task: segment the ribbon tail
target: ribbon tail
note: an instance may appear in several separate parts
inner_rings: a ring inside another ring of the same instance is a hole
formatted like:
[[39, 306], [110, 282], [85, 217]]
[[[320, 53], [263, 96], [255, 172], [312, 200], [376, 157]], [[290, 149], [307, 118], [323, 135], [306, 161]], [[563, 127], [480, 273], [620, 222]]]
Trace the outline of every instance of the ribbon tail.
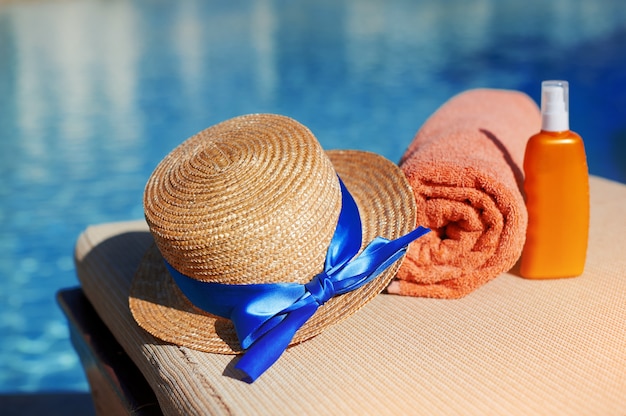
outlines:
[[274, 364], [290, 344], [297, 331], [318, 309], [318, 305], [314, 302], [310, 302], [297, 309], [288, 313], [280, 323], [257, 339], [246, 351], [234, 367], [244, 372], [247, 376], [244, 381], [252, 383], [270, 367]]
[[336, 273], [333, 280], [336, 294], [343, 294], [353, 290], [369, 282], [375, 278], [403, 255], [411, 242], [419, 238], [430, 231], [430, 229], [420, 226], [407, 234], [395, 240], [388, 240], [379, 236], [371, 242], [358, 256]]

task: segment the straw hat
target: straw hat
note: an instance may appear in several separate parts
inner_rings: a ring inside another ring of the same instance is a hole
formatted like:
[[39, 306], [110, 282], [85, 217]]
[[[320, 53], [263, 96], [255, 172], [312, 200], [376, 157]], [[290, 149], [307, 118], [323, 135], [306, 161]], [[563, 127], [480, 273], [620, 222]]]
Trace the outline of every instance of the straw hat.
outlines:
[[[291, 282], [305, 284], [323, 270], [326, 253], [335, 229], [342, 203], [338, 174], [358, 204], [363, 230], [362, 247], [378, 236], [394, 239], [414, 229], [416, 213], [412, 189], [399, 168], [382, 156], [362, 151], [324, 151], [310, 130], [293, 119], [278, 115], [259, 114], [237, 117], [215, 125], [188, 139], [171, 152], [156, 168], [146, 184], [144, 199], [145, 216], [156, 244], [148, 250], [133, 280], [129, 302], [133, 316], [140, 326], [161, 340], [203, 351], [230, 354], [242, 352], [231, 320], [212, 315], [196, 307], [184, 296], [167, 271], [163, 259], [180, 273], [201, 281], [237, 284]], [[317, 335], [327, 327], [350, 316], [385, 288], [397, 271], [401, 261], [397, 261], [377, 278], [356, 290], [329, 299], [298, 331], [290, 344], [296, 344]]]

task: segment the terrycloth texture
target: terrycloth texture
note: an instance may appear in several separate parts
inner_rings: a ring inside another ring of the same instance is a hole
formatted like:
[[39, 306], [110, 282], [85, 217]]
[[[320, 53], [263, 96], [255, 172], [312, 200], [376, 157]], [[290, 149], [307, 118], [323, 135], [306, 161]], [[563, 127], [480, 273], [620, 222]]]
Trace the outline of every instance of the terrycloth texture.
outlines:
[[540, 110], [533, 100], [522, 92], [503, 90], [477, 89], [462, 93], [449, 100], [432, 115], [418, 132], [403, 157], [400, 164], [413, 188], [417, 203], [418, 223], [431, 228], [434, 232], [413, 243], [395, 281], [388, 288], [389, 293], [404, 295], [443, 298], [460, 298], [512, 267], [520, 256], [525, 239], [527, 215], [522, 192], [523, 173], [522, 169], [525, 146], [528, 138], [540, 130], [541, 124]]

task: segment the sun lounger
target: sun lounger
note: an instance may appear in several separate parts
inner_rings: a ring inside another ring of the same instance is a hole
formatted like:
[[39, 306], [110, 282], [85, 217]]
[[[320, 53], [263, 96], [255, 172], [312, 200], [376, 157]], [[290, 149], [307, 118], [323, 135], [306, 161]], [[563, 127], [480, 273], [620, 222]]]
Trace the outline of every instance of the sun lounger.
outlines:
[[73, 341], [85, 366], [97, 410], [101, 415], [122, 409], [130, 414], [230, 414], [234, 415], [355, 414], [481, 414], [571, 414], [600, 415], [625, 414], [626, 406], [626, 185], [592, 176], [591, 181], [591, 224], [587, 265], [583, 277], [540, 281], [522, 279], [509, 271], [459, 301], [404, 297], [382, 294], [353, 315], [313, 339], [288, 349], [280, 360], [252, 385], [234, 378], [233, 356], [204, 353], [159, 341], [138, 327], [128, 309], [128, 291], [134, 272], [152, 239], [143, 220], [90, 226], [81, 234], [76, 246], [76, 265], [81, 288], [60, 292], [59, 299], [72, 327]]

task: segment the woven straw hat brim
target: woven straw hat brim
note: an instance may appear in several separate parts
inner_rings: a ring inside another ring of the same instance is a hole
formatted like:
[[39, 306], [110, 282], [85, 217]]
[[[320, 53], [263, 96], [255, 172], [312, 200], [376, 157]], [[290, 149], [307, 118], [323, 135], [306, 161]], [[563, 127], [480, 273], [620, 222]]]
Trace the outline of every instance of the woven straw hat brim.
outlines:
[[[162, 256], [156, 246], [152, 245], [145, 255], [134, 277], [130, 292], [129, 304], [131, 311], [139, 325], [151, 334], [164, 341], [202, 351], [226, 354], [242, 353], [232, 321], [205, 312], [192, 305], [174, 283], [164, 264]], [[399, 167], [383, 157], [370, 152], [334, 150], [326, 152], [335, 169], [356, 201], [359, 209], [363, 226], [363, 246], [378, 236], [395, 239], [415, 229], [416, 211], [412, 189]], [[387, 286], [401, 265], [401, 258], [371, 282], [356, 290], [333, 298], [320, 307], [313, 317], [298, 330], [291, 344], [297, 344], [317, 335], [330, 325], [341, 321], [356, 312]]]

